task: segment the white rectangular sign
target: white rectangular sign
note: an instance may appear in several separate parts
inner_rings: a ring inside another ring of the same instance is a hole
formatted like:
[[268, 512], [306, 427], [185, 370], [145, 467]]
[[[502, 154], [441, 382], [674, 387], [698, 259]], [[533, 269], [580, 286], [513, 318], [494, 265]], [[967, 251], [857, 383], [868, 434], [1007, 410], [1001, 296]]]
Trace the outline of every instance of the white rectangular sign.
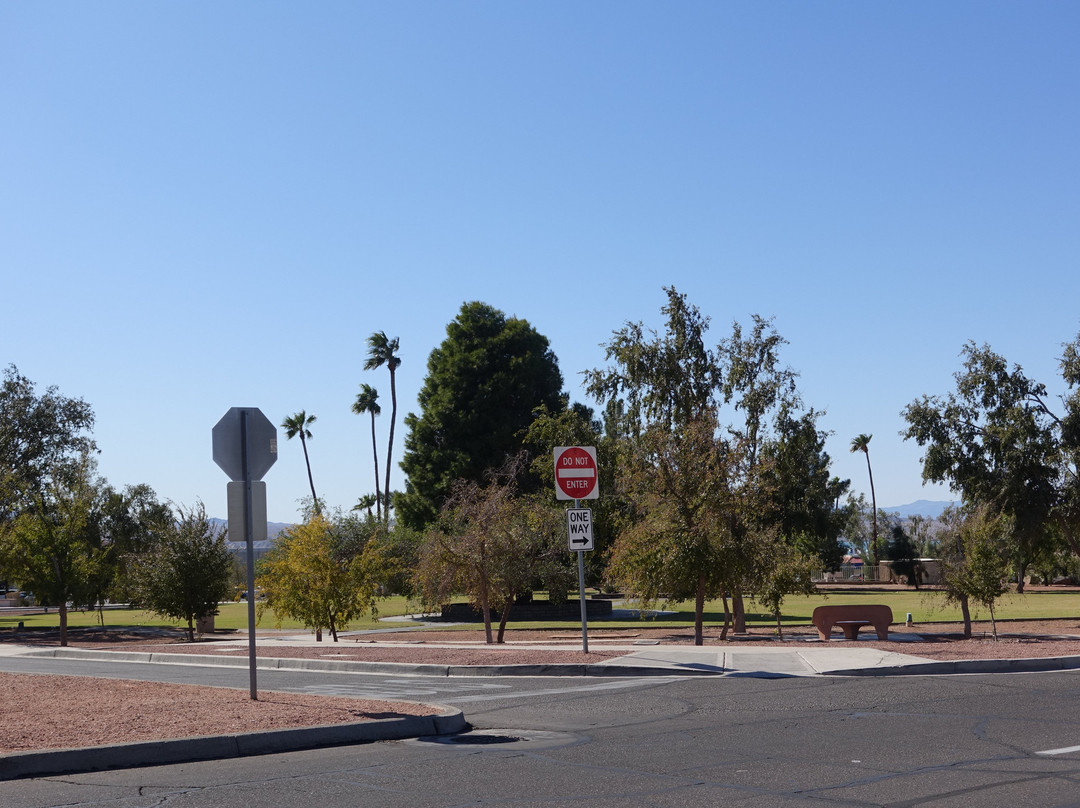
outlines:
[[574, 551], [592, 551], [594, 547], [592, 524], [592, 509], [580, 508], [567, 509], [567, 515], [569, 550]]

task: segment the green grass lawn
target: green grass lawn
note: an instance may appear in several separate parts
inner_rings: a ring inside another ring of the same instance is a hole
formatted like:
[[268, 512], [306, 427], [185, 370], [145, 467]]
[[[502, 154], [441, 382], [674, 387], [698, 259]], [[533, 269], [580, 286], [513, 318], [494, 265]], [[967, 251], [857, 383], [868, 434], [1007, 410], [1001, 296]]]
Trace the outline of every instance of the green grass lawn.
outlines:
[[[782, 617], [783, 625], [809, 625], [813, 611], [816, 606], [870, 603], [885, 604], [891, 608], [896, 622], [903, 622], [908, 612], [916, 623], [961, 621], [959, 608], [946, 606], [940, 592], [912, 591], [857, 591], [785, 598]], [[1040, 592], [1006, 595], [995, 610], [995, 617], [1004, 620], [1021, 620], [1080, 617], [1080, 591]], [[101, 618], [107, 626], [179, 626], [175, 622], [142, 610], [122, 608], [106, 610], [100, 614], [96, 611], [69, 611], [69, 627], [99, 626]], [[684, 602], [667, 605], [663, 614], [643, 619], [589, 620], [591, 628], [627, 628], [656, 626], [687, 627], [693, 625], [693, 603]], [[214, 624], [218, 630], [247, 629], [247, 604], [242, 602], [222, 605]], [[48, 614], [0, 615], [0, 629], [13, 628], [21, 621], [26, 628], [58, 626], [59, 618], [54, 608]], [[402, 615], [416, 609], [405, 598], [396, 596], [379, 602], [379, 617]], [[765, 627], [775, 625], [775, 620], [751, 599], [747, 601], [747, 625]], [[510, 624], [516, 628], [545, 629], [573, 628], [580, 623], [572, 621], [521, 622]], [[718, 626], [724, 622], [721, 601], [712, 601], [706, 604], [705, 625]], [[349, 623], [349, 630], [385, 628], [386, 624], [369, 617]], [[258, 629], [277, 629], [276, 616], [268, 609], [258, 623]], [[303, 626], [295, 621], [282, 620], [281, 629], [302, 630]], [[989, 613], [973, 610], [973, 619], [989, 620]], [[478, 624], [471, 624], [460, 628], [476, 628]]]

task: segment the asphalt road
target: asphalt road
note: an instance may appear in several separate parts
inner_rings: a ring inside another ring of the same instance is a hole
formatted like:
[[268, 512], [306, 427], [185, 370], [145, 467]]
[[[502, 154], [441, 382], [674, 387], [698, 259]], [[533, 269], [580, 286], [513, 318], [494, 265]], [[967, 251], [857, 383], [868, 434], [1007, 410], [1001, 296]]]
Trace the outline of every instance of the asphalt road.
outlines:
[[[271, 756], [56, 777], [0, 783], [0, 807], [140, 808], [154, 806], [240, 808], [289, 806], [410, 808], [493, 805], [517, 808], [719, 806], [1080, 806], [1080, 673], [932, 677], [755, 679], [735, 676], [657, 680], [539, 679], [436, 680], [274, 671], [260, 686], [306, 692], [389, 694], [461, 706], [476, 729], [461, 738], [378, 743]], [[235, 687], [246, 688], [246, 671], [142, 665], [124, 667], [124, 674], [222, 685], [231, 676]], [[112, 675], [101, 663], [79, 663], [83, 674]], [[34, 660], [34, 665], [58, 665], [56, 660]]]

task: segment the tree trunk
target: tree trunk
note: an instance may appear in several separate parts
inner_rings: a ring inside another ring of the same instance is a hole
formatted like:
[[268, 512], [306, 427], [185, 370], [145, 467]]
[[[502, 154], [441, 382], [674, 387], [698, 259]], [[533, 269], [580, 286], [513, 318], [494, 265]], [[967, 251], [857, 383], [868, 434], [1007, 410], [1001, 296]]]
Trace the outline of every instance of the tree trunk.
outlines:
[[783, 640], [782, 632], [781, 613], [778, 609], [775, 613], [777, 635], [779, 640]]
[[746, 633], [745, 614], [745, 608], [742, 594], [740, 590], [735, 590], [732, 595], [732, 602], [734, 614], [734, 633], [739, 634]]
[[969, 606], [968, 598], [965, 596], [960, 598], [960, 604], [964, 627], [963, 635], [964, 639], [971, 639], [972, 633], [970, 609]]
[[60, 643], [60, 647], [67, 647], [68, 643], [68, 625], [66, 601], [61, 599], [58, 609], [59, 613]]
[[380, 487], [379, 465], [377, 455], [375, 413], [371, 412], [371, 429], [373, 452], [376, 505], [376, 512], [377, 518], [381, 519], [381, 505], [382, 495]]
[[724, 613], [724, 623], [720, 638], [722, 640], [726, 640], [732, 620], [732, 616], [729, 608], [727, 595], [726, 592], [722, 596], [722, 601]]
[[188, 618], [187, 627], [188, 643], [195, 643], [195, 635], [193, 618], [190, 616]]
[[480, 593], [481, 607], [482, 614], [485, 632], [485, 640], [486, 644], [494, 644], [492, 633], [490, 607], [488, 587], [486, 575], [481, 575], [481, 589]]
[[703, 620], [705, 597], [705, 574], [700, 572], [697, 584], [697, 589], [695, 601], [695, 617], [694, 644], [697, 646], [703, 646]]
[[1024, 594], [1024, 580], [1026, 573], [1026, 564], [1022, 562], [1018, 562], [1017, 567], [1017, 586], [1016, 590], [1017, 594]]
[[384, 493], [383, 513], [384, 521], [388, 524], [389, 519], [392, 455], [397, 408], [396, 392], [395, 369], [391, 364], [390, 370], [392, 409], [386, 461], [386, 471], [384, 483]]
[[499, 644], [504, 644], [504, 634], [510, 612], [514, 603], [515, 598], [508, 598], [506, 604], [502, 610], [498, 627], [496, 643]]
[[992, 636], [994, 641], [997, 642], [998, 641], [998, 637], [996, 629], [996, 623], [993, 604], [992, 601], [989, 605], [989, 611], [991, 620], [992, 628]]
[[313, 502], [313, 511], [316, 515], [320, 514], [320, 510], [318, 501], [314, 486], [306, 444], [306, 441], [302, 429], [299, 433], [305, 457], [305, 461]]
[[329, 627], [333, 642], [338, 643], [338, 636], [336, 626], [336, 621], [332, 618], [331, 618]]

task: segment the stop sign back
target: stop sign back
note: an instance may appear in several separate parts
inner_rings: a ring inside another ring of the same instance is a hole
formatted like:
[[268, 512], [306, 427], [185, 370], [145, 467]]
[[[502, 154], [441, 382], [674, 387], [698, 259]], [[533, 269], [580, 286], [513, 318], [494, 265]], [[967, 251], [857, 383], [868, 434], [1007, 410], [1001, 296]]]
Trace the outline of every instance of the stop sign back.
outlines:
[[558, 500], [598, 499], [599, 495], [596, 454], [595, 447], [556, 447], [554, 451], [556, 496]]

